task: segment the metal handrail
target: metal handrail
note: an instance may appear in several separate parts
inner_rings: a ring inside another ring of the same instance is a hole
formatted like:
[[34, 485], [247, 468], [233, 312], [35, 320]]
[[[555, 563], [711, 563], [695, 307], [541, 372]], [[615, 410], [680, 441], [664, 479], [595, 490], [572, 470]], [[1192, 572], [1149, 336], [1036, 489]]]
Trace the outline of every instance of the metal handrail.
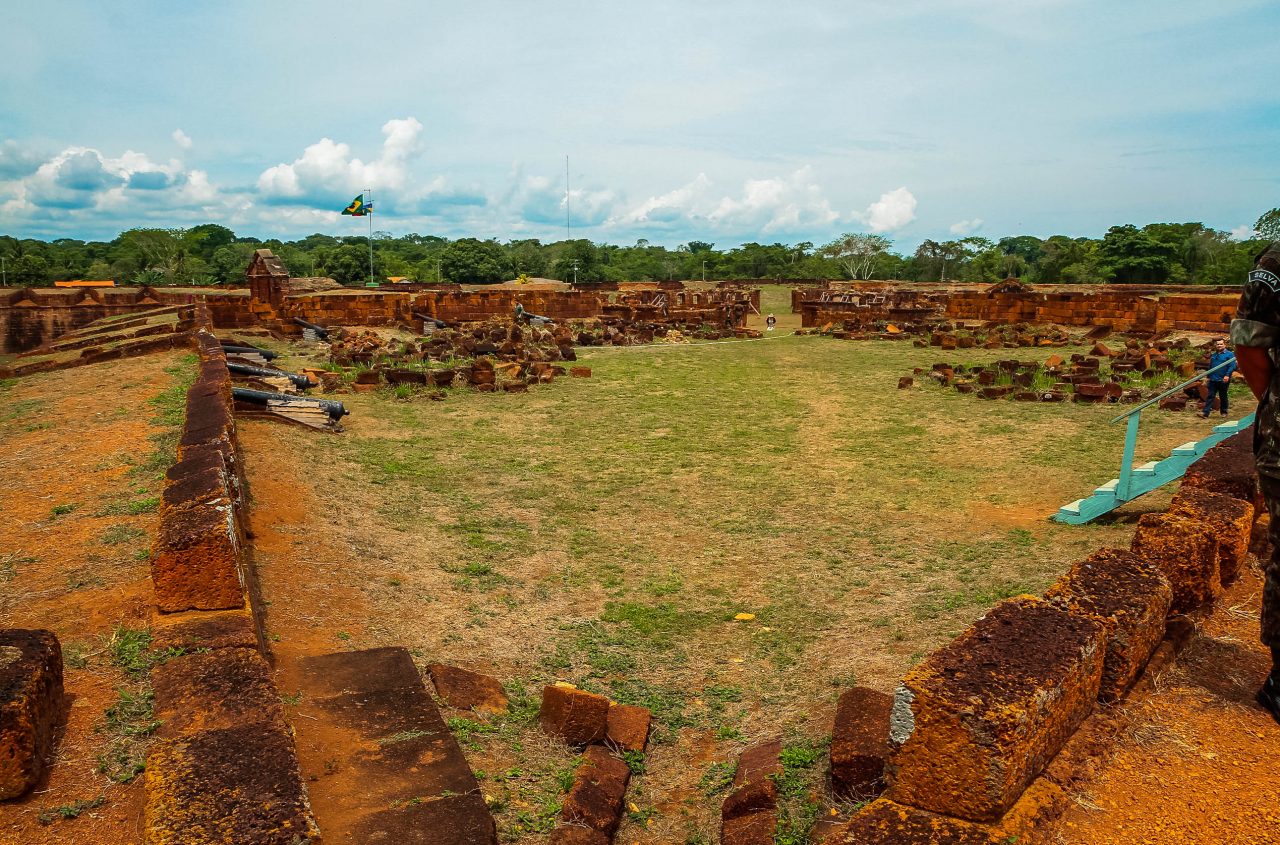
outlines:
[[1110, 423], [1116, 423], [1158, 402], [1164, 398], [1178, 391], [1235, 362], [1234, 358], [1211, 368], [1140, 404], [1111, 420]]

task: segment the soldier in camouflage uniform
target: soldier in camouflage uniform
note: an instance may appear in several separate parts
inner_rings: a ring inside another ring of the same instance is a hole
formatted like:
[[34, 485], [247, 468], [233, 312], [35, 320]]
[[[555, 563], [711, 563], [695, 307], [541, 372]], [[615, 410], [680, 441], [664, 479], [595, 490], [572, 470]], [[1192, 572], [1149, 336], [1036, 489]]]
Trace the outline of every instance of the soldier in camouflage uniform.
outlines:
[[1257, 696], [1258, 701], [1280, 722], [1280, 241], [1275, 241], [1259, 255], [1247, 279], [1231, 330], [1240, 370], [1259, 402], [1255, 427], [1254, 449], [1260, 485], [1270, 514], [1270, 536], [1272, 554], [1266, 563], [1261, 616], [1261, 639], [1272, 651], [1273, 669]]

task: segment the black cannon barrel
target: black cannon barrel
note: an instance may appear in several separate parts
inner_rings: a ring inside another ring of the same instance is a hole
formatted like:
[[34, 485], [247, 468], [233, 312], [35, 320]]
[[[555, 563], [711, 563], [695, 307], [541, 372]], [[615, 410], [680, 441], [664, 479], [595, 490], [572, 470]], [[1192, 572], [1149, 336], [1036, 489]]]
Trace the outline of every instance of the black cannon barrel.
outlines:
[[421, 320], [426, 324], [431, 324], [440, 329], [447, 328], [447, 324], [443, 321], [429, 316], [415, 312], [411, 315]]
[[255, 404], [266, 405], [273, 400], [298, 405], [309, 405], [318, 407], [335, 420], [350, 413], [342, 403], [334, 400], [328, 400], [241, 388], [232, 387], [232, 394], [235, 399]]
[[312, 330], [322, 339], [327, 339], [329, 330], [321, 326], [309, 322], [297, 317], [292, 319], [295, 324]]
[[278, 357], [278, 353], [268, 350], [250, 346], [234, 344], [223, 343], [222, 347], [224, 351], [229, 353], [256, 354], [269, 361], [273, 360]]
[[230, 372], [245, 375], [264, 377], [286, 377], [297, 387], [303, 389], [314, 386], [314, 382], [306, 375], [291, 373], [279, 370], [274, 370], [232, 362], [228, 362], [227, 367]]

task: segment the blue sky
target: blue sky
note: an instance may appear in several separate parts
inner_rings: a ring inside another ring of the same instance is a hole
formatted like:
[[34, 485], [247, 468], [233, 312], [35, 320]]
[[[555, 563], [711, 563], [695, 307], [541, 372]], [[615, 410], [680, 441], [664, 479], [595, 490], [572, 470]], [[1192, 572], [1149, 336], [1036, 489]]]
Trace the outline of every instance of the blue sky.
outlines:
[[133, 226], [178, 227], [213, 221], [257, 237], [359, 233], [365, 224], [336, 214], [361, 188], [374, 188], [375, 228], [389, 232], [554, 240], [564, 237], [565, 155], [570, 156], [573, 236], [611, 242], [824, 242], [844, 231], [878, 231], [908, 250], [924, 238], [1056, 233], [1097, 236], [1114, 223], [1194, 220], [1243, 234], [1261, 213], [1280, 204], [1280, 4], [1244, 0], [1107, 2], [1052, 0], [852, 0], [848, 2], [490, 2], [82, 2], [46, 0], [0, 11], [7, 56], [0, 68], [0, 233], [38, 237], [108, 237]]

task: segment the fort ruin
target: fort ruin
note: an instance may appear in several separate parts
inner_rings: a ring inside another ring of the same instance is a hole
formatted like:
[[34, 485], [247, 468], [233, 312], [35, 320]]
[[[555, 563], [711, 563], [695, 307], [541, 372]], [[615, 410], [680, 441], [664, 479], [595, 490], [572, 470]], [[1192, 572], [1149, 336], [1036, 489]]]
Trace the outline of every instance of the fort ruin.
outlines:
[[[618, 290], [328, 290], [292, 279], [263, 251], [247, 271], [248, 290], [15, 290], [0, 307], [10, 390], [52, 379], [105, 379], [127, 392], [132, 368], [163, 360], [187, 375], [155, 491], [122, 464], [111, 477], [133, 478], [148, 541], [142, 578], [101, 599], [147, 632], [128, 677], [153, 695], [153, 723], [131, 785], [139, 802], [101, 827], [102, 842], [136, 822], [142, 842], [438, 841], [771, 843], [798, 832], [830, 843], [1047, 842], [1072, 833], [1074, 801], [1124, 749], [1126, 731], [1158, 677], [1207, 644], [1205, 634], [1254, 590], [1264, 542], [1247, 434], [1228, 439], [1194, 465], [1174, 498], [1073, 539], [1053, 533], [1036, 552], [1057, 566], [975, 588], [961, 579], [943, 599], [911, 586], [931, 570], [901, 558], [878, 534], [904, 539], [887, 524], [854, 533], [812, 487], [846, 482], [839, 427], [809, 431], [786, 453], [812, 481], [785, 487], [789, 510], [769, 514], [766, 494], [724, 465], [744, 443], [783, 450], [788, 415], [727, 417], [772, 370], [813, 402], [792, 416], [832, 414], [817, 397], [881, 354], [892, 368], [857, 386], [871, 404], [952, 402], [950, 393], [901, 399], [894, 382], [905, 365], [935, 374], [938, 348], [961, 327], [1029, 326], [991, 346], [953, 344], [950, 374], [1001, 372], [1005, 348], [1039, 349], [1038, 336], [1085, 363], [1098, 326], [1133, 339], [1145, 356], [1160, 342], [1191, 350], [1225, 328], [1236, 294], [1187, 290], [977, 289], [859, 284], [790, 291], [800, 327], [847, 335], [839, 344], [815, 332], [765, 334], [760, 289], [687, 285], [620, 285]], [[69, 765], [57, 749], [95, 732], [66, 702], [84, 694], [86, 651], [67, 643], [89, 635], [38, 601], [35, 578], [46, 552], [62, 524], [90, 515], [61, 508], [75, 485], [52, 491], [47, 517], [27, 513], [1, 549], [22, 603], [3, 607], [24, 625], [0, 635], [6, 768], [0, 771], [0, 829], [34, 842], [61, 824], [41, 792]], [[961, 513], [922, 497], [916, 504], [971, 547], [936, 561], [976, 577], [1047, 530], [1001, 499]], [[910, 417], [892, 417], [875, 449], [906, 438], [918, 454], [880, 459], [855, 451], [866, 485], [964, 485], [945, 476], [958, 457], [928, 450]], [[555, 440], [560, 408], [590, 408], [598, 390], [632, 423], [593, 435], [601, 450], [571, 456], [589, 469], [568, 476], [562, 456], [502, 452], [514, 443]], [[285, 419], [294, 403], [344, 402], [346, 433], [268, 426], [237, 391], [284, 391], [272, 407]], [[668, 485], [706, 510], [663, 515], [617, 471], [625, 452], [658, 466]], [[840, 600], [796, 593], [772, 577], [773, 537], [786, 537], [821, 565], [803, 576]], [[917, 654], [887, 637], [877, 657], [852, 647], [840, 604], [858, 607], [860, 635], [902, 625], [929, 644]], [[653, 397], [692, 394], [684, 413], [723, 388], [713, 427], [685, 430]], [[1044, 434], [1057, 424], [1037, 406], [1008, 403], [1000, 411]], [[1107, 412], [1081, 400], [1060, 411], [1085, 432]], [[418, 413], [471, 434], [415, 433], [401, 418]], [[997, 514], [999, 534], [964, 534], [975, 513]], [[1168, 446], [1191, 430], [1187, 414], [1160, 421]], [[978, 415], [969, 428], [1021, 445], [1015, 424], [998, 432]], [[815, 542], [794, 531], [800, 515], [831, 527]], [[95, 511], [93, 529], [107, 531], [129, 505]], [[880, 593], [867, 574], [887, 579], [899, 564], [910, 577]], [[940, 631], [909, 627], [933, 601]], [[719, 559], [711, 535], [754, 560]], [[523, 441], [501, 432], [524, 424], [548, 433]], [[873, 343], [891, 324], [914, 343]], [[979, 478], [991, 456], [974, 455], [963, 478]], [[1050, 497], [1093, 469], [1048, 481]], [[410, 570], [439, 556], [441, 577]], [[708, 499], [697, 498], [719, 472], [728, 478]], [[416, 400], [447, 397], [439, 413]], [[691, 664], [700, 685], [681, 688]]]

